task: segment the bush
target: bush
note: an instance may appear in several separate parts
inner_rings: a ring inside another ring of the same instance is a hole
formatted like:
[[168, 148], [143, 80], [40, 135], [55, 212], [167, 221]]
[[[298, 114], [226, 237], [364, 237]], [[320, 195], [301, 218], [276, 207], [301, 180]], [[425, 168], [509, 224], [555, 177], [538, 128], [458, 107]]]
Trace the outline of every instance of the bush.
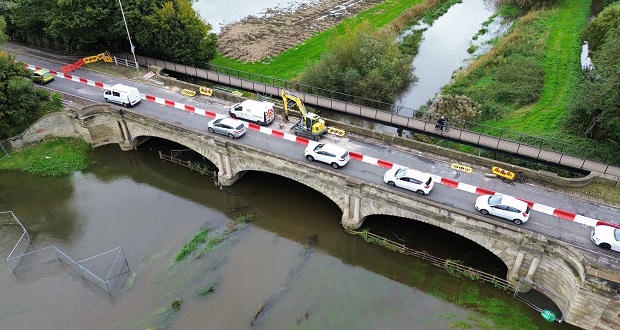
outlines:
[[434, 101], [430, 110], [438, 115], [443, 115], [453, 120], [474, 121], [481, 113], [478, 105], [472, 101], [469, 97], [461, 95], [442, 95]]
[[590, 52], [594, 53], [599, 50], [599, 49], [606, 39], [607, 35], [609, 31], [620, 26], [620, 3], [606, 8], [597, 15], [590, 23], [582, 33], [582, 39], [588, 42], [588, 48]]
[[339, 91], [346, 94], [358, 96], [368, 99], [391, 103], [398, 94], [407, 88], [414, 79], [412, 72], [412, 57], [402, 53], [396, 41], [395, 35], [388, 31], [373, 32], [368, 24], [364, 24], [344, 35], [337, 38], [331, 43], [320, 61], [306, 69], [299, 78], [299, 83], [311, 86], [318, 86], [327, 91]]
[[585, 72], [583, 87], [575, 95], [566, 124], [568, 129], [576, 133], [599, 140], [609, 139], [620, 142], [620, 92], [620, 64], [617, 59], [620, 52], [620, 26], [609, 32], [603, 44], [593, 57], [595, 68], [592, 72]]

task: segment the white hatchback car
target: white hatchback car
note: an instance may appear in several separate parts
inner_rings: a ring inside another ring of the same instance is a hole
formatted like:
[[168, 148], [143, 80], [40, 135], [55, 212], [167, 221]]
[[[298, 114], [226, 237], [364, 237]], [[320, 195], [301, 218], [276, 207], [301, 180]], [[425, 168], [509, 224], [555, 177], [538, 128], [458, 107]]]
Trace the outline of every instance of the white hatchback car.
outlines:
[[527, 222], [529, 218], [531, 209], [527, 203], [510, 196], [500, 195], [483, 195], [478, 197], [475, 204], [475, 208], [484, 215], [491, 214], [511, 221], [517, 225]]
[[620, 229], [611, 226], [603, 225], [595, 226], [591, 233], [591, 239], [593, 243], [600, 247], [604, 249], [609, 249], [620, 252]]
[[227, 117], [221, 117], [211, 120], [208, 124], [208, 131], [212, 133], [214, 132], [220, 134], [225, 135], [232, 139], [233, 138], [238, 138], [247, 132], [243, 122], [239, 120]]
[[312, 161], [316, 160], [322, 162], [329, 164], [336, 169], [346, 165], [350, 159], [349, 152], [345, 149], [336, 145], [324, 143], [318, 143], [310, 141], [308, 145], [305, 150], [305, 156], [307, 160]]
[[384, 175], [384, 182], [391, 186], [394, 186], [413, 191], [420, 195], [429, 194], [435, 184], [430, 174], [402, 167], [400, 168], [393, 168], [387, 171]]

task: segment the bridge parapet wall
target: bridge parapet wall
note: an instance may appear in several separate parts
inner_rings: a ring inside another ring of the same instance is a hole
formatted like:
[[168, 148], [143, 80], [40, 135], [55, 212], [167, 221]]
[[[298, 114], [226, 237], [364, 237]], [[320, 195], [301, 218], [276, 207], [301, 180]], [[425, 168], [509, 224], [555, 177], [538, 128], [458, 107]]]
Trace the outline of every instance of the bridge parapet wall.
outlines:
[[[508, 267], [508, 279], [514, 282], [516, 278], [526, 277], [568, 299], [569, 304], [564, 311], [566, 321], [588, 329], [617, 329], [620, 300], [618, 288], [609, 281], [590, 275], [580, 252], [560, 241], [523, 229], [482, 217], [473, 211], [468, 212], [399, 191], [386, 186], [367, 182], [312, 163], [292, 159], [222, 137], [201, 132], [174, 123], [164, 122], [128, 111], [122, 111], [93, 107], [73, 117], [73, 123], [63, 123], [67, 130], [75, 129], [83, 136], [89, 136], [94, 146], [110, 143], [118, 143], [123, 147], [131, 146], [139, 136], [162, 138], [182, 144], [196, 151], [214, 163], [219, 169], [219, 182], [228, 185], [233, 184], [247, 171], [268, 172], [294, 180], [314, 189], [332, 200], [343, 211], [342, 224], [351, 228], [359, 228], [368, 215], [390, 215], [427, 223], [457, 234], [476, 242], [498, 256]], [[551, 297], [561, 307], [566, 304], [557, 298]]]

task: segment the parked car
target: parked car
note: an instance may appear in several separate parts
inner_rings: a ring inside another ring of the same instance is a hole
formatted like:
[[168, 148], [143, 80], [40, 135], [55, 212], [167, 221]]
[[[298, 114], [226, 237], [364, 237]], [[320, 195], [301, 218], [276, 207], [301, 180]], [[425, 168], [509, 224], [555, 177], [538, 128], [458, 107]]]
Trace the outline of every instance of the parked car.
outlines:
[[222, 117], [211, 120], [208, 124], [208, 131], [212, 133], [214, 132], [220, 134], [225, 135], [232, 139], [233, 138], [238, 138], [245, 134], [246, 128], [243, 122], [239, 120], [227, 117]]
[[527, 222], [529, 218], [531, 209], [527, 203], [510, 196], [500, 195], [483, 195], [478, 197], [475, 204], [475, 208], [484, 215], [491, 214], [511, 221], [517, 225]]
[[384, 175], [384, 182], [391, 186], [395, 186], [416, 192], [420, 195], [425, 195], [430, 193], [434, 185], [434, 182], [430, 174], [407, 168], [399, 167], [388, 170]]
[[346, 165], [350, 159], [349, 152], [345, 149], [336, 145], [324, 143], [317, 143], [311, 141], [308, 145], [305, 150], [305, 156], [307, 160], [311, 161], [311, 162], [315, 160], [329, 164], [336, 169]]
[[604, 249], [609, 249], [620, 252], [620, 229], [611, 226], [605, 225], [598, 225], [593, 228], [591, 235], [591, 239], [593, 243], [600, 247]]
[[54, 80], [54, 77], [49, 70], [45, 69], [38, 69], [33, 72], [31, 76], [33, 82], [43, 84], [45, 84]]

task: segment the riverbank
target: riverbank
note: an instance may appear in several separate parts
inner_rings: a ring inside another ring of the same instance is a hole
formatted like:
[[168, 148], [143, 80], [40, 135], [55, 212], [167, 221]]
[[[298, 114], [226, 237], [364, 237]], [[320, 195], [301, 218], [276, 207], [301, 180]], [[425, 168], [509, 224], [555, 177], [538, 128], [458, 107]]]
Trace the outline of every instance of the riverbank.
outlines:
[[[318, 61], [327, 48], [331, 40], [335, 40], [346, 33], [347, 29], [352, 29], [366, 22], [375, 29], [379, 29], [388, 27], [401, 31], [414, 21], [425, 18], [429, 20], [435, 19], [445, 12], [451, 5], [461, 0], [387, 0], [356, 15], [345, 19], [305, 40], [297, 35], [291, 35], [290, 31], [277, 33], [276, 25], [271, 25], [273, 32], [269, 40], [272, 44], [276, 44], [282, 39], [288, 39], [286, 43], [294, 42], [286, 51], [271, 53], [261, 60], [247, 61], [225, 57], [221, 53], [210, 63], [219, 66], [285, 80], [291, 79], [298, 76], [308, 65]], [[268, 18], [257, 21], [262, 25], [276, 24]], [[312, 21], [306, 20], [301, 20], [300, 24], [312, 25]], [[241, 43], [252, 44], [252, 40], [245, 40]], [[251, 26], [246, 28], [252, 30]]]
[[0, 160], [0, 170], [13, 171], [20, 171], [40, 176], [60, 176], [67, 175], [86, 168], [91, 161], [89, 158], [89, 152], [92, 151], [92, 147], [89, 143], [81, 139], [65, 138], [50, 138], [39, 143], [29, 146], [18, 152]]

